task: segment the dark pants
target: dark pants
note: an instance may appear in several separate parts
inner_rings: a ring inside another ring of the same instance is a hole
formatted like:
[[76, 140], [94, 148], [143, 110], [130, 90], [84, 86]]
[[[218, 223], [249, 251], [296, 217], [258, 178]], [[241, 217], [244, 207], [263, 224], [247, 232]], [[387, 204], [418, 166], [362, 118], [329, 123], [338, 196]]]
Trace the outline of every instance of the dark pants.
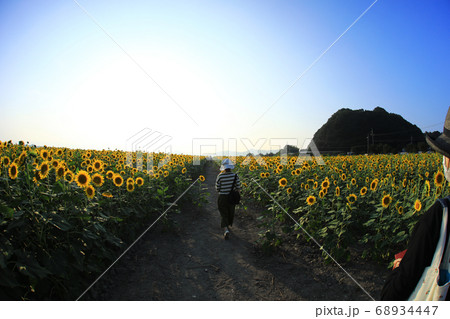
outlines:
[[219, 194], [218, 199], [218, 207], [221, 217], [221, 227], [223, 228], [228, 226], [232, 226], [235, 212], [235, 205], [230, 204], [228, 199], [228, 195]]

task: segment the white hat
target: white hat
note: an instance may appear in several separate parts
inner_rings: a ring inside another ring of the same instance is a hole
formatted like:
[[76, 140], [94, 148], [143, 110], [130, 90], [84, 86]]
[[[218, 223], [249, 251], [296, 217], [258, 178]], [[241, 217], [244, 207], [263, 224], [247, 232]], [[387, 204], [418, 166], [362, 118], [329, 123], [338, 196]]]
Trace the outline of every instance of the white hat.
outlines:
[[220, 170], [231, 169], [235, 168], [234, 167], [234, 164], [227, 158], [222, 161], [222, 166], [221, 164]]

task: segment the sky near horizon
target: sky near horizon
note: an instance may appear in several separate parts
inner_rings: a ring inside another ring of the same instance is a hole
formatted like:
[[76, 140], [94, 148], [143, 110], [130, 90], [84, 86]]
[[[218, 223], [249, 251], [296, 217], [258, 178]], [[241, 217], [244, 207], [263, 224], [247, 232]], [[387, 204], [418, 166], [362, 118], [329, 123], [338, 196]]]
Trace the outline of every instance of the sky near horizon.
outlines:
[[[441, 130], [450, 102], [450, 1], [385, 0], [245, 1], [163, 1], [49, 0], [35, 1], [0, 1], [0, 140], [28, 141], [32, 144], [90, 149], [126, 149], [141, 132], [155, 132], [156, 135], [141, 136], [139, 147], [157, 151], [157, 144], [149, 143], [159, 135], [172, 138], [159, 149], [192, 155], [194, 145], [214, 145], [201, 152], [231, 148], [236, 140], [238, 152], [254, 146], [274, 150], [285, 141], [296, 141], [300, 148], [339, 108], [372, 109], [379, 106], [398, 114], [425, 131]], [[370, 9], [343, 35], [344, 31], [371, 5]]]

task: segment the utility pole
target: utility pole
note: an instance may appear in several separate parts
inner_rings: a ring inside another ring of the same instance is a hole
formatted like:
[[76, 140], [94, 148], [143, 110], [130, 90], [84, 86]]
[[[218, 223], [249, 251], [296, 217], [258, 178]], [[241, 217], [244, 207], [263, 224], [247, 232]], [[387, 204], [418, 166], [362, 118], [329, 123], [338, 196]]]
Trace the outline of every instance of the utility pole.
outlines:
[[367, 137], [367, 154], [369, 154], [369, 140], [370, 134], [368, 134]]
[[372, 145], [374, 145], [374, 138], [373, 127], [371, 130], [372, 141]]

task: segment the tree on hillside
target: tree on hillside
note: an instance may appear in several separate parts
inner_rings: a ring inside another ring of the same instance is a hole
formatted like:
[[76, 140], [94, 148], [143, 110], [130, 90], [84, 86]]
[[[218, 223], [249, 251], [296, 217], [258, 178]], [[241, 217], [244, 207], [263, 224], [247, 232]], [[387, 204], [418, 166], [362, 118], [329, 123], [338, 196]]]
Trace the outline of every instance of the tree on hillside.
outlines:
[[424, 146], [420, 143], [425, 142], [424, 133], [416, 126], [407, 121], [400, 115], [388, 112], [384, 109], [380, 107], [376, 107], [373, 111], [363, 110], [364, 109], [353, 110], [345, 108], [339, 110], [331, 116], [328, 120], [314, 135], [314, 140], [320, 152], [324, 154], [328, 153], [331, 154], [352, 152], [357, 154], [366, 153], [396, 153], [401, 151], [405, 148], [419, 150]]

